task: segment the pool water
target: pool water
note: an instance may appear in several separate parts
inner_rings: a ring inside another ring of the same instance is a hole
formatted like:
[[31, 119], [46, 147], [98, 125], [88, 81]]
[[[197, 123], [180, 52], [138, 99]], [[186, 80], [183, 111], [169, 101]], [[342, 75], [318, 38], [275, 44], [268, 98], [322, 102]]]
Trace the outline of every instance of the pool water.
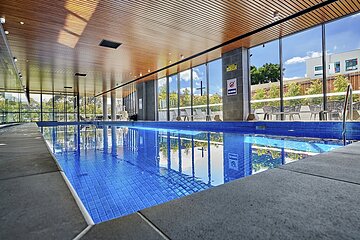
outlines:
[[69, 126], [43, 127], [42, 130], [47, 143], [53, 152], [59, 164], [72, 185], [95, 223], [99, 223], [133, 213], [142, 209], [156, 205], [216, 186], [297, 160], [341, 147], [341, 141], [337, 140], [308, 139], [302, 138], [258, 135], [223, 132], [208, 132], [183, 130], [127, 127], [115, 126], [98, 128], [92, 125], [82, 126]]

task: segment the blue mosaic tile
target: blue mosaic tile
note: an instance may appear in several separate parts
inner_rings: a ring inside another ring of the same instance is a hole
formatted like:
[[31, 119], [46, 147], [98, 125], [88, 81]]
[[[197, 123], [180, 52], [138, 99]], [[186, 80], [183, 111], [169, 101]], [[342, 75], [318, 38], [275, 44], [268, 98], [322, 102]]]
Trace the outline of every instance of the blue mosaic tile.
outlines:
[[[73, 131], [67, 131], [64, 126], [45, 129], [44, 135], [57, 160], [95, 223], [98, 223], [130, 214], [134, 212], [197, 192], [270, 168], [283, 164], [295, 157], [300, 158], [341, 147], [338, 141], [311, 140], [270, 136], [248, 135], [224, 132], [219, 133], [182, 131], [183, 133], [172, 131], [141, 129], [132, 128], [98, 129], [94, 127], [80, 130], [80, 136], [77, 136], [76, 125]], [[271, 129], [277, 127], [275, 123], [267, 122], [266, 126]], [[283, 126], [293, 127], [293, 124], [283, 123]], [[328, 129], [337, 125], [327, 124]], [[64, 145], [65, 135], [69, 141]], [[305, 136], [302, 130], [297, 135]], [[164, 127], [163, 122], [156, 125]], [[254, 122], [247, 125], [255, 127]], [[110, 136], [104, 138], [104, 132]], [[112, 143], [112, 139], [116, 139], [116, 143]], [[74, 143], [74, 139], [81, 140]], [[108, 143], [104, 142], [107, 138]]]

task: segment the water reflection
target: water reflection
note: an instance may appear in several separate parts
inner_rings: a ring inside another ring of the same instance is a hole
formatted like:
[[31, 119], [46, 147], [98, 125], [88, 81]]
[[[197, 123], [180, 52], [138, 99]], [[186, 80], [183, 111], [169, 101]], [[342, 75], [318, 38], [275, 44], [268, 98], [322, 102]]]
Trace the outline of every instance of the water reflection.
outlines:
[[266, 170], [277, 166], [336, 148], [342, 145], [337, 141], [325, 141], [317, 139], [290, 138], [271, 136], [245, 135], [233, 133], [211, 132], [202, 132], [175, 130], [141, 128], [111, 127], [97, 128], [93, 126], [60, 126], [51, 128], [43, 128], [43, 134], [61, 166], [95, 222], [100, 222], [132, 213], [141, 209], [161, 203]]

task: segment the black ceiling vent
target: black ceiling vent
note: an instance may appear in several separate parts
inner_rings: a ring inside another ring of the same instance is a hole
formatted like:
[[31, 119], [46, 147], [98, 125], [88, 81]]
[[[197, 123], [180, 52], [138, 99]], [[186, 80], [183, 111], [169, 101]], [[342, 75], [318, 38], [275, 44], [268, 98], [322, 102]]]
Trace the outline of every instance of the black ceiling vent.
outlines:
[[86, 77], [87, 74], [83, 73], [75, 73], [75, 76]]
[[110, 48], [116, 49], [122, 44], [120, 43], [119, 43], [103, 39], [100, 43], [99, 46], [107, 47]]
[[64, 86], [65, 89], [72, 89], [72, 87], [70, 86]]

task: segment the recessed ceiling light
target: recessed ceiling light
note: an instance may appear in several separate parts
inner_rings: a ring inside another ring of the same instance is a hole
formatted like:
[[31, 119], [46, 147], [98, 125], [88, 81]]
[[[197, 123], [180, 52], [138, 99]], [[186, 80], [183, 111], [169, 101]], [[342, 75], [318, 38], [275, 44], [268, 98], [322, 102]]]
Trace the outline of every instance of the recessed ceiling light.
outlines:
[[181, 59], [184, 59], [184, 55], [180, 55]]
[[18, 22], [22, 25], [24, 25], [24, 22], [22, 21]]
[[14, 62], [17, 62], [17, 58], [15, 57], [13, 57]]
[[3, 24], [5, 23], [5, 17], [1, 17], [0, 19], [0, 23]]
[[140, 77], [142, 77], [142, 73], [140, 73]]
[[171, 52], [167, 53], [170, 55], [171, 55]]
[[7, 36], [9, 33], [9, 31], [5, 30], [4, 32]]
[[170, 64], [173, 62], [170, 60], [169, 63]]
[[149, 68], [148, 71], [149, 74], [151, 72]]

